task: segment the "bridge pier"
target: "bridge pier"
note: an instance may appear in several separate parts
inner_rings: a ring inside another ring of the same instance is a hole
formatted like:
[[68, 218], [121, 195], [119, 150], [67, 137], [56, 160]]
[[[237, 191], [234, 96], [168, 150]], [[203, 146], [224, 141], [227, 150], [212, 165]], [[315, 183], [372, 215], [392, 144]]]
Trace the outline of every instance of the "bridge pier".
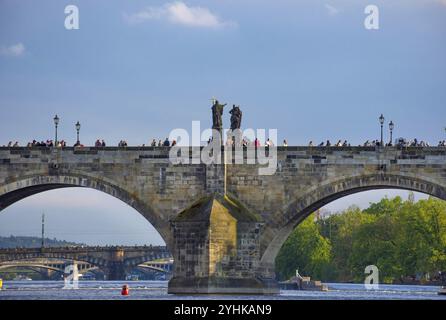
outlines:
[[179, 214], [172, 223], [171, 227], [173, 232], [175, 245], [173, 254], [175, 261], [173, 276], [169, 282], [168, 292], [179, 294], [274, 294], [279, 292], [276, 280], [262, 277], [260, 270], [260, 236], [263, 225], [261, 218], [250, 212], [237, 201], [227, 196], [214, 195], [203, 198]]
[[104, 268], [104, 272], [107, 280], [125, 280], [128, 271], [126, 266], [124, 262], [125, 260], [125, 251], [121, 248], [116, 248], [109, 253], [109, 264]]
[[48, 269], [43, 269], [45, 270], [41, 272], [42, 276], [46, 279], [44, 280], [59, 280], [60, 278], [60, 273], [54, 270]]
[[104, 272], [107, 281], [108, 280], [116, 281], [120, 280], [124, 280], [126, 279], [127, 271], [125, 265], [122, 263], [113, 263], [112, 265], [108, 267], [102, 268]]

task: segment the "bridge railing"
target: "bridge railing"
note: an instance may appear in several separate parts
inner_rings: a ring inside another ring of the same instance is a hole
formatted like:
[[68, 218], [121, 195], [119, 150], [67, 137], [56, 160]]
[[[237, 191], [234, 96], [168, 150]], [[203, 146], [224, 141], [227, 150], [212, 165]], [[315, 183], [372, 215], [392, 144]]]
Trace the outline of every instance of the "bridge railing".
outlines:
[[[139, 146], [117, 147], [118, 146], [100, 147], [89, 146], [83, 147], [36, 147], [38, 146], [30, 147], [23, 146], [19, 147], [10, 147], [0, 146], [0, 151], [7, 150], [19, 152], [25, 150], [33, 150], [45, 152], [49, 152], [53, 150], [70, 151], [77, 153], [84, 153], [88, 152], [97, 153], [97, 151], [120, 151], [124, 150], [129, 151], [163, 151], [168, 152], [172, 147], [163, 146], [157, 147]], [[301, 146], [295, 145], [297, 146], [276, 146], [278, 151], [289, 151], [320, 150], [326, 149], [331, 150], [359, 150], [370, 151], [386, 149], [405, 150], [446, 150], [446, 146], [398, 146], [353, 146]], [[196, 146], [188, 148], [200, 148], [201, 151], [205, 146]], [[222, 149], [229, 148], [226, 146], [222, 146]], [[242, 147], [246, 149], [249, 147]]]
[[40, 248], [42, 247], [30, 248], [19, 247], [15, 248], [0, 248], [0, 254], [8, 253], [33, 252], [43, 251], [48, 252], [52, 252], [69, 251], [73, 252], [82, 251], [113, 251], [117, 250], [132, 251], [144, 251], [148, 250], [155, 251], [167, 251], [167, 246], [111, 246], [107, 247], [95, 246], [67, 246], [65, 247], [48, 247]]

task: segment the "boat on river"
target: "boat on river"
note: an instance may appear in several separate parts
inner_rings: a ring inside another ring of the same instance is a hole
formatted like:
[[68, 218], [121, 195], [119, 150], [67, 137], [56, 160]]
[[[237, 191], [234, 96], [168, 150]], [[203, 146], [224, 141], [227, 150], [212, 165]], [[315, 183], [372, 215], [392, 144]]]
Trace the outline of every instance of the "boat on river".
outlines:
[[280, 282], [279, 281], [279, 285], [280, 289], [285, 290], [294, 290], [317, 291], [328, 291], [328, 287], [326, 284], [322, 284], [321, 281], [315, 281], [310, 279], [312, 278], [301, 276], [298, 272], [298, 270], [296, 270], [296, 276], [293, 277], [286, 281]]

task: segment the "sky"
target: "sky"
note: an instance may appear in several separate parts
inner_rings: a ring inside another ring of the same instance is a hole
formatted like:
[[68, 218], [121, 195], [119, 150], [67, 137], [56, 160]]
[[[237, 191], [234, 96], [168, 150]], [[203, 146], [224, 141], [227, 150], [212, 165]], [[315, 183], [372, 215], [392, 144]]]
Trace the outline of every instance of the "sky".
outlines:
[[[427, 141], [434, 145], [445, 138], [446, 98], [446, 0], [331, 1], [305, 0], [144, 1], [102, 0], [91, 1], [25, 0], [20, 1], [0, 0], [0, 146], [16, 140], [22, 145], [29, 141], [54, 139], [53, 117], [56, 113], [60, 117], [59, 136], [71, 145], [76, 141], [75, 122], [81, 122], [80, 140], [90, 146], [99, 138], [114, 146], [123, 138], [131, 145], [148, 144], [153, 138], [164, 139], [175, 127], [190, 130], [192, 120], [199, 120], [203, 129], [211, 125], [211, 98], [216, 97], [223, 103], [240, 105], [243, 112], [243, 128], [278, 129], [278, 140], [287, 139], [290, 145], [305, 145], [310, 141], [347, 139], [353, 146], [380, 137], [378, 117], [382, 113], [386, 117], [385, 140], [389, 139], [387, 124], [391, 119], [395, 124], [394, 136]], [[159, 236], [137, 212], [116, 200], [91, 190], [68, 189], [47, 192], [25, 199], [2, 211], [0, 218], [0, 235], [40, 233], [40, 213], [45, 211], [57, 237], [71, 240], [69, 233], [75, 219], [84, 240], [104, 244], [113, 241], [112, 236], [122, 226], [120, 241], [130, 244], [161, 241]], [[332, 211], [354, 204], [365, 205], [391, 192], [382, 190], [344, 198], [330, 205]], [[364, 27], [365, 9], [371, 3], [379, 8], [379, 29], [369, 30]], [[66, 30], [66, 5], [76, 5], [79, 10], [79, 30]], [[63, 205], [60, 198], [78, 202], [89, 199], [87, 206]], [[98, 224], [97, 229], [92, 228], [91, 218]], [[223, 122], [230, 123], [226, 112]]]

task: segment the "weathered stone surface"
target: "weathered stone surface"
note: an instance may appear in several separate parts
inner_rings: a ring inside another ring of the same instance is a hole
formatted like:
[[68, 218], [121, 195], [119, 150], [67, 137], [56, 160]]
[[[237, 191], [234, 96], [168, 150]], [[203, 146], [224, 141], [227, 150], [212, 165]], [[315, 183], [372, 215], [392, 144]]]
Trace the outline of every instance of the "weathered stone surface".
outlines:
[[198, 293], [237, 292], [265, 293], [266, 292], [261, 280], [257, 278], [260, 256], [260, 231], [263, 225], [261, 222], [260, 217], [250, 212], [242, 204], [229, 197], [216, 194], [204, 197], [182, 212], [172, 222], [173, 236], [175, 240], [174, 258], [176, 262], [174, 275], [169, 284], [169, 292], [183, 293], [188, 292]]
[[[295, 226], [313, 211], [330, 202], [344, 196], [366, 190], [385, 188], [397, 188], [422, 192], [446, 200], [446, 148], [346, 147], [290, 147], [278, 148], [277, 171], [272, 175], [258, 175], [258, 164], [236, 164], [218, 165], [192, 164], [174, 165], [169, 162], [169, 148], [143, 148], [85, 148], [79, 149], [67, 148], [63, 150], [46, 148], [0, 148], [0, 210], [19, 200], [36, 193], [57, 188], [77, 186], [97, 189], [120, 199], [140, 212], [160, 233], [171, 252], [175, 252], [175, 236], [170, 224], [179, 214], [199, 199], [218, 193], [224, 193], [243, 204], [248, 210], [260, 216], [264, 225], [260, 232], [259, 265], [256, 276], [262, 279], [274, 279], [274, 260], [281, 246]], [[224, 215], [214, 222], [228, 225], [228, 230], [233, 230], [232, 220]], [[196, 273], [203, 272], [210, 261], [202, 260]], [[191, 225], [196, 224], [196, 233], [201, 235], [200, 222], [190, 220]], [[233, 243], [229, 237], [218, 240], [230, 247]], [[219, 256], [226, 249], [215, 249], [211, 257]], [[190, 248], [184, 250], [191, 253], [194, 245], [190, 242]]]

